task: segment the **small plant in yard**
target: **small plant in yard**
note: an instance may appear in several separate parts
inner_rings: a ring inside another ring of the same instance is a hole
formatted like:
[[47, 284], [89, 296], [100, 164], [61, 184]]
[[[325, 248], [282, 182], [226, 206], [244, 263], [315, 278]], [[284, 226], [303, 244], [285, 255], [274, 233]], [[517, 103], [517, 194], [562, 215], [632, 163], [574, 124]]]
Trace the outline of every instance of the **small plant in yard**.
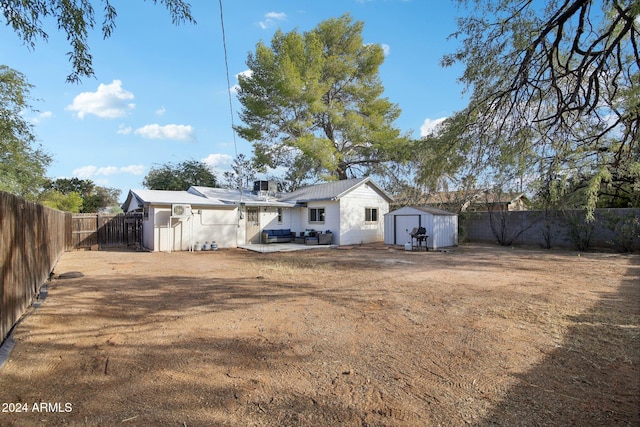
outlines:
[[570, 240], [578, 251], [586, 251], [590, 249], [591, 241], [595, 228], [596, 221], [585, 218], [582, 212], [565, 211], [565, 216], [568, 228], [567, 233]]
[[612, 240], [607, 242], [610, 244], [618, 251], [623, 252], [634, 252], [634, 241], [640, 237], [640, 218], [633, 212], [625, 216], [609, 215], [604, 218], [604, 226], [610, 230], [611, 230], [614, 236]]
[[495, 209], [489, 208], [489, 219], [491, 230], [498, 244], [505, 246], [511, 246], [518, 237], [535, 225], [535, 221], [527, 222], [529, 223], [517, 222], [510, 223], [510, 217], [515, 213], [509, 212], [506, 208], [500, 207]]
[[552, 235], [553, 237], [552, 229], [553, 223], [547, 218], [545, 217], [541, 232], [543, 240], [539, 245], [541, 247], [545, 249], [552, 249]]

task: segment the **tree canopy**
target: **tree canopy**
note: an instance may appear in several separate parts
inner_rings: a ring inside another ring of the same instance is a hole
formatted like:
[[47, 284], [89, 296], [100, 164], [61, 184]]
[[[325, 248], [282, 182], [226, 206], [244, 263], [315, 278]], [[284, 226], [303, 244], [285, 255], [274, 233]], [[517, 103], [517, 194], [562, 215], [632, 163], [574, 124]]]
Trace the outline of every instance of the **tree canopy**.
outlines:
[[[102, 209], [113, 207], [118, 205], [118, 199], [122, 190], [99, 186], [92, 181], [87, 179], [74, 178], [69, 179], [65, 178], [61, 178], [54, 180], [50, 180], [45, 186], [46, 190], [40, 195], [39, 199], [43, 204], [60, 209], [74, 212], [91, 213], [97, 212]], [[68, 207], [73, 205], [77, 210], [72, 210]], [[75, 199], [79, 198], [80, 202], [78, 206]]]
[[45, 172], [52, 158], [38, 145], [31, 125], [24, 117], [22, 113], [26, 110], [32, 110], [30, 103], [30, 85], [23, 74], [4, 65], [0, 65], [0, 190], [5, 191], [32, 200], [37, 196], [46, 180]]
[[67, 212], [77, 213], [82, 212], [83, 204], [83, 198], [78, 192], [70, 192], [66, 194], [56, 190], [46, 190], [41, 196], [40, 203], [49, 207]]
[[342, 179], [380, 169], [385, 162], [400, 158], [408, 141], [392, 123], [400, 114], [399, 107], [382, 96], [384, 89], [378, 74], [379, 68], [384, 60], [383, 50], [378, 44], [363, 44], [362, 32], [365, 24], [346, 15], [325, 21], [307, 33], [276, 31], [270, 46], [259, 42], [254, 53], [249, 53], [247, 61], [249, 72], [239, 77], [238, 98], [242, 106], [240, 117], [245, 125], [235, 126], [238, 134], [253, 143], [257, 165], [280, 166], [291, 168], [294, 164], [325, 175], [325, 178]]
[[244, 154], [238, 154], [231, 165], [232, 169], [231, 171], [224, 171], [223, 176], [226, 187], [232, 189], [251, 188], [250, 186], [256, 178], [256, 174], [261, 171], [254, 164], [252, 160], [247, 158]]
[[504, 178], [507, 174], [527, 180], [536, 179], [539, 187], [557, 199], [566, 187], [567, 180], [584, 182], [583, 206], [593, 210], [604, 187], [608, 187], [610, 194], [638, 191], [640, 182], [640, 148], [637, 143], [640, 124], [640, 56], [638, 52], [640, 3], [636, 0], [558, 0], [547, 2], [528, 0], [457, 0], [470, 14], [459, 20], [459, 31], [453, 35], [462, 41], [458, 51], [443, 58], [443, 66], [464, 63], [465, 69], [460, 79], [471, 93], [468, 107], [449, 118], [443, 125], [439, 133], [422, 141], [423, 156], [430, 160], [422, 170], [421, 180], [433, 184], [438, 176], [452, 175], [462, 168], [465, 175], [477, 175], [491, 171]]
[[[45, 20], [49, 18], [55, 21], [57, 29], [64, 32], [71, 48], [68, 54], [72, 67], [72, 73], [66, 78], [70, 82], [78, 82], [83, 77], [90, 77], [94, 75], [88, 39], [90, 30], [96, 25], [96, 16], [93, 2], [89, 0], [76, 1], [62, 0], [0, 0], [0, 8], [7, 26], [11, 27], [28, 48], [34, 49], [39, 40], [48, 41], [49, 35], [45, 29]], [[191, 6], [183, 0], [150, 0], [155, 4], [159, 3], [165, 6], [170, 13], [173, 24], [180, 24], [185, 22], [196, 23], [191, 14]], [[106, 39], [111, 35], [116, 25], [117, 12], [110, 0], [101, 0], [100, 5], [103, 10], [101, 29], [102, 36]]]
[[153, 166], [149, 172], [145, 177], [142, 183], [144, 187], [154, 190], [169, 190], [184, 191], [193, 186], [200, 186], [217, 187], [217, 179], [215, 174], [205, 163], [194, 160], [189, 160], [176, 164], [168, 163], [166, 164]]

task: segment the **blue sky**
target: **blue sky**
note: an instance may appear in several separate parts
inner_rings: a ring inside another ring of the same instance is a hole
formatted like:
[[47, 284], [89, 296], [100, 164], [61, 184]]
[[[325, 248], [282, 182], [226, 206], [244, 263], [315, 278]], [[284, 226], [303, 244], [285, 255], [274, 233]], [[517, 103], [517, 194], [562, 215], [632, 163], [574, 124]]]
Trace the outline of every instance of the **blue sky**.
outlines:
[[[90, 179], [99, 185], [120, 189], [123, 201], [129, 189], [142, 188], [142, 180], [152, 166], [195, 159], [207, 162], [221, 178], [237, 153], [251, 156], [251, 144], [232, 135], [231, 121], [218, 1], [192, 0], [192, 12], [198, 24], [174, 26], [166, 9], [160, 5], [138, 0], [116, 4], [118, 14], [114, 34], [104, 41], [97, 30], [90, 34], [89, 43], [94, 62], [95, 78], [84, 78], [80, 84], [65, 83], [71, 67], [66, 54], [70, 49], [63, 33], [57, 32], [52, 22], [46, 22], [50, 40], [38, 43], [31, 52], [8, 27], [0, 27], [2, 63], [23, 73], [34, 87], [31, 93], [37, 113], [26, 113], [43, 148], [54, 157], [48, 172], [49, 177]], [[224, 19], [231, 84], [237, 84], [236, 75], [246, 70], [247, 52], [254, 51], [257, 41], [269, 43], [275, 30], [305, 32], [322, 21], [349, 12], [353, 18], [364, 22], [364, 42], [382, 44], [387, 54], [379, 73], [387, 97], [401, 108], [402, 114], [395, 125], [417, 137], [435, 121], [463, 108], [466, 103], [458, 78], [463, 70], [459, 67], [442, 69], [440, 62], [442, 55], [455, 51], [456, 41], [446, 39], [456, 30], [455, 17], [462, 13], [452, 1], [398, 0], [227, 0], [223, 2]], [[239, 103], [233, 96], [234, 123], [238, 124]]]

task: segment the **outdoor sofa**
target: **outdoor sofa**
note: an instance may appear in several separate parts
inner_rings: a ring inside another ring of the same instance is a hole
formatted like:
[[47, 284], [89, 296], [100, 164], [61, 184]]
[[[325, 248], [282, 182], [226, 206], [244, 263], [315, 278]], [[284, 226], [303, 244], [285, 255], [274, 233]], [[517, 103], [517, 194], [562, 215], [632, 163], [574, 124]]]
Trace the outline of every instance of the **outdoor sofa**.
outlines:
[[262, 231], [262, 243], [285, 243], [294, 241], [295, 236], [295, 232], [293, 232], [289, 229], [268, 229]]

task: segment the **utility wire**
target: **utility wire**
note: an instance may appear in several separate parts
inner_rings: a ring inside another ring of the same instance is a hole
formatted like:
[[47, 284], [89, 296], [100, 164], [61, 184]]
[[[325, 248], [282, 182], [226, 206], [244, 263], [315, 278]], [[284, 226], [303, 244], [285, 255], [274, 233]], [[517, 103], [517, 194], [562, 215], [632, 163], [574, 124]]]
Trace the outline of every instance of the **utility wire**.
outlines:
[[238, 157], [235, 128], [234, 123], [234, 114], [233, 110], [231, 90], [229, 70], [228, 61], [225, 32], [224, 23], [224, 18], [223, 11], [222, 0], [219, 0], [220, 14], [221, 25], [222, 31], [222, 35], [224, 54], [225, 67], [229, 100], [229, 105], [231, 120], [232, 131], [235, 154], [236, 158]]

